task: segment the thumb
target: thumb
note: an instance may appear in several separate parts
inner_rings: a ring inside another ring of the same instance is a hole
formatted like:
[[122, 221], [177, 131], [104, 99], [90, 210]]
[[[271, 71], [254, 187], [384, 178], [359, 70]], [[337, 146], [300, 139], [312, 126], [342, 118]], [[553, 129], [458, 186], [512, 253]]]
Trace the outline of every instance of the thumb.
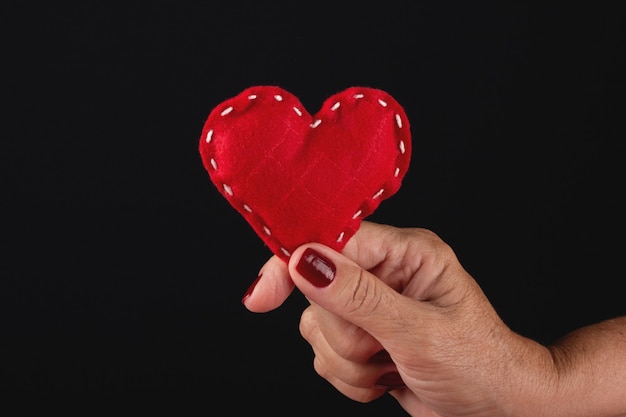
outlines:
[[299, 247], [292, 255], [289, 261], [289, 272], [295, 285], [310, 301], [360, 327], [382, 342], [386, 339], [395, 339], [400, 334], [406, 334], [406, 318], [412, 316], [415, 321], [415, 313], [408, 314], [407, 309], [413, 310], [418, 307], [416, 303], [394, 290], [379, 279], [342, 254], [324, 245], [312, 243]]

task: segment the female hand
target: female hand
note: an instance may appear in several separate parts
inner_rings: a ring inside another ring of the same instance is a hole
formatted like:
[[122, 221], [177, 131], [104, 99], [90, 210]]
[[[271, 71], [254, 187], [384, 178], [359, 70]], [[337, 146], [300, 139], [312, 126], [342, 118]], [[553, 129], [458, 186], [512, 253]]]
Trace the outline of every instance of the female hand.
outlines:
[[[340, 253], [317, 243], [306, 244], [294, 251], [288, 265], [276, 258], [270, 259], [262, 269], [260, 277], [243, 298], [244, 304], [252, 311], [262, 312], [278, 307], [296, 285], [312, 304], [302, 314], [300, 327], [302, 335], [311, 345], [315, 354], [314, 369], [348, 398], [368, 403], [389, 391], [412, 416], [571, 416], [614, 415], [619, 410], [626, 410], [623, 388], [614, 389], [626, 374], [626, 353], [625, 321], [604, 324], [600, 331], [584, 330], [581, 337], [570, 338], [572, 346], [556, 346], [550, 349], [511, 331], [501, 320], [474, 279], [461, 266], [451, 248], [432, 232], [422, 229], [403, 229], [363, 221], [361, 228]], [[577, 382], [581, 372], [573, 371], [595, 351], [600, 358], [617, 353], [610, 365], [596, 359], [599, 371], [587, 370], [584, 375], [589, 380]], [[618, 344], [598, 345], [597, 341], [614, 334], [623, 335]], [[616, 384], [608, 390], [605, 364], [618, 373], [608, 379]], [[582, 394], [587, 398], [583, 403], [573, 396]], [[563, 381], [563, 375], [573, 376], [572, 381]]]

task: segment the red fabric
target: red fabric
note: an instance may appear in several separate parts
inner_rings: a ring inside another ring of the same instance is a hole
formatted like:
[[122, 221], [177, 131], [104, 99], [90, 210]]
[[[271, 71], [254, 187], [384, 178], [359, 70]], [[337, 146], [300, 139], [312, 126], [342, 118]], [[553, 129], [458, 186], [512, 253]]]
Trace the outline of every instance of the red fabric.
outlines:
[[362, 220], [373, 212], [383, 200], [396, 193], [409, 166], [411, 151], [411, 138], [409, 122], [404, 110], [390, 95], [380, 90], [364, 87], [351, 87], [327, 99], [317, 114], [311, 116], [296, 97], [283, 89], [273, 86], [253, 86], [216, 106], [208, 116], [200, 136], [199, 150], [203, 164], [216, 188], [248, 222], [273, 253], [286, 261], [297, 246], [314, 240], [340, 251], [357, 230]]

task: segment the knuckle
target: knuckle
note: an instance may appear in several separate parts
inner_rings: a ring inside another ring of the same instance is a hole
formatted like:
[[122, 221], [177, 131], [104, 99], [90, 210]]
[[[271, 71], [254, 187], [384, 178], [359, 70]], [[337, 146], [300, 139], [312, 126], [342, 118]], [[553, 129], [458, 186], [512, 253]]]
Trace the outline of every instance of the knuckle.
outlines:
[[353, 326], [348, 328], [344, 329], [344, 336], [333, 341], [333, 349], [337, 355], [346, 360], [357, 363], [364, 363], [368, 361], [372, 355], [372, 351], [377, 347], [371, 342], [371, 336], [362, 329], [356, 326]]
[[300, 333], [305, 340], [310, 341], [312, 334], [318, 326], [314, 311], [313, 311], [312, 307], [308, 307], [302, 312], [299, 324], [299, 329]]
[[345, 311], [350, 315], [355, 314], [365, 316], [372, 314], [376, 311], [380, 303], [382, 293], [377, 285], [375, 280], [369, 279], [365, 270], [361, 268], [355, 268], [356, 270], [351, 281], [351, 285], [346, 286], [346, 291], [349, 291], [346, 297], [341, 297], [345, 300]]
[[331, 377], [327, 367], [323, 365], [323, 363], [318, 356], [315, 356], [313, 360], [313, 367], [316, 373], [321, 377], [327, 380]]

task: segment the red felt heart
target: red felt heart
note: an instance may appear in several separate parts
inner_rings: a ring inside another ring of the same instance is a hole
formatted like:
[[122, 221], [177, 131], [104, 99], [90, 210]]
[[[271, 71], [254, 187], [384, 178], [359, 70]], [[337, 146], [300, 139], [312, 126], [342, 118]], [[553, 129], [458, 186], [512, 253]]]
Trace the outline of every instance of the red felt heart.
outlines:
[[291, 253], [301, 244], [316, 241], [340, 251], [358, 229], [362, 219], [371, 214], [383, 200], [396, 193], [409, 166], [411, 151], [411, 138], [409, 121], [402, 107], [388, 94], [381, 90], [364, 87], [351, 87], [327, 99], [319, 112], [312, 117], [296, 97], [283, 89], [273, 86], [254, 86], [216, 106], [207, 118], [201, 134], [199, 149], [202, 161], [213, 183], [234, 208], [244, 217], [274, 254], [287, 261]]

